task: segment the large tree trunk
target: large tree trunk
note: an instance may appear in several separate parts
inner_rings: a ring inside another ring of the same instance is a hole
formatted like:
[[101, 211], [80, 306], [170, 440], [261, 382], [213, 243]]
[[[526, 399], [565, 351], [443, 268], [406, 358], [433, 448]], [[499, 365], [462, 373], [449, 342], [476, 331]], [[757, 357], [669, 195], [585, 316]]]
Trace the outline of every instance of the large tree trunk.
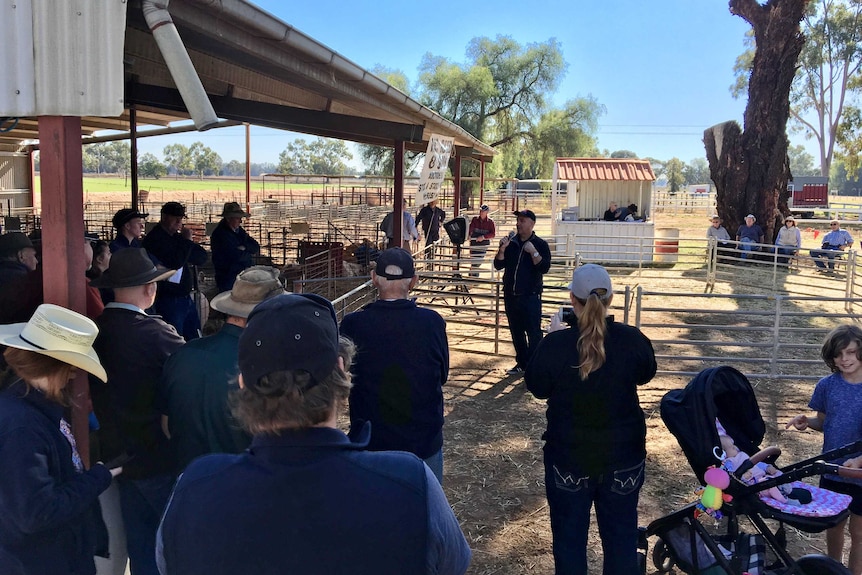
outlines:
[[776, 215], [787, 214], [787, 185], [790, 175], [787, 147], [786, 125], [790, 114], [789, 95], [798, 57], [804, 44], [800, 23], [808, 0], [770, 0], [762, 5], [756, 0], [729, 0], [730, 11], [751, 23], [755, 35], [756, 49], [748, 87], [749, 98], [744, 117], [744, 130], [734, 121], [721, 123], [704, 131], [704, 141], [712, 179], [716, 186], [718, 211], [732, 235], [748, 213], [754, 214], [765, 233], [767, 243], [774, 238]]

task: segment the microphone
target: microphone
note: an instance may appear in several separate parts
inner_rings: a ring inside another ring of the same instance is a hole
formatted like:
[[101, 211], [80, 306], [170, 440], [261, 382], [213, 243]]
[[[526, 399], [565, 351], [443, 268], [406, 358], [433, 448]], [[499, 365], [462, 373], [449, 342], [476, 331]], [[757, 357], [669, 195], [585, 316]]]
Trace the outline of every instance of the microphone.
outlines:
[[508, 235], [509, 242], [510, 241], [515, 238], [516, 232], [514, 231], [510, 231]]

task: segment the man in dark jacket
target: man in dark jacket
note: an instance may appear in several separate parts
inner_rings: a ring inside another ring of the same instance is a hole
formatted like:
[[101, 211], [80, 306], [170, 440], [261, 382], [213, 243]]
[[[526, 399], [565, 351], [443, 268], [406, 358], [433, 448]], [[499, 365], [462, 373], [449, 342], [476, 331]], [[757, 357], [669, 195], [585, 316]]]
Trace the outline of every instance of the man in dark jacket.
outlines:
[[224, 325], [218, 333], [191, 341], [175, 352], [168, 360], [163, 371], [161, 382], [166, 404], [169, 430], [179, 470], [184, 469], [194, 458], [211, 453], [240, 453], [248, 447], [251, 437], [242, 431], [230, 413], [228, 402], [229, 391], [235, 389], [239, 370], [237, 362], [239, 339], [245, 327], [247, 318], [255, 306], [264, 300], [284, 293], [277, 269], [265, 266], [253, 266], [239, 274], [231, 290], [214, 296], [210, 307], [227, 315]]
[[416, 219], [421, 225], [423, 233], [426, 239], [425, 244], [427, 246], [441, 239], [439, 233], [441, 224], [445, 218], [445, 211], [437, 206], [438, 201], [435, 199], [421, 208], [417, 215]]
[[20, 232], [8, 232], [0, 236], [0, 324], [21, 323], [27, 321], [42, 301], [42, 291], [41, 272], [37, 271], [38, 261], [35, 247], [28, 236]]
[[226, 202], [221, 215], [222, 219], [212, 233], [210, 238], [213, 264], [215, 272], [215, 278], [219, 292], [227, 291], [231, 289], [237, 274], [253, 265], [253, 256], [260, 253], [260, 244], [241, 227], [242, 219], [251, 215], [243, 210], [237, 202]]
[[175, 271], [156, 267], [142, 248], [126, 248], [113, 255], [108, 269], [91, 284], [97, 287], [113, 288], [116, 300], [108, 304], [97, 322], [99, 333], [93, 346], [102, 361], [109, 380], [104, 384], [91, 378], [90, 387], [94, 410], [101, 426], [98, 436], [102, 460], [126, 460], [123, 474], [118, 480], [121, 509], [132, 572], [138, 575], [157, 575], [154, 542], [159, 520], [175, 478], [175, 467], [168, 439], [163, 430], [164, 403], [157, 393], [165, 361], [185, 342], [173, 327], [158, 317], [148, 315], [144, 310], [152, 306], [156, 296], [157, 282], [171, 276]]
[[379, 292], [378, 300], [359, 311], [344, 316], [341, 326], [342, 334], [352, 339], [358, 350], [354, 370], [354, 385], [350, 394], [351, 437], [355, 437], [367, 421], [371, 421], [372, 433], [368, 449], [409, 451], [424, 460], [442, 483], [443, 405], [442, 387], [448, 379], [449, 354], [445, 323], [441, 316], [435, 311], [418, 307], [407, 295], [417, 282], [413, 257], [402, 248], [391, 248], [380, 253], [372, 279]]
[[338, 429], [338, 414], [347, 401], [351, 383], [349, 371], [354, 346], [346, 338], [340, 338], [334, 309], [328, 301], [314, 294], [283, 294], [259, 304], [250, 315], [239, 344], [240, 389], [235, 396], [235, 413], [244, 428], [255, 433], [251, 448], [241, 455], [213, 454], [192, 461], [178, 481], [159, 530], [158, 557], [162, 575], [234, 575], [240, 573], [300, 573], [374, 575], [394, 573], [462, 575], [469, 565], [470, 550], [439, 484], [422, 461], [407, 453], [365, 451], [368, 429], [353, 443]]
[[541, 294], [543, 290], [543, 276], [550, 269], [551, 257], [550, 250], [547, 243], [533, 232], [536, 221], [535, 213], [531, 209], [514, 212], [517, 217], [516, 232], [511, 233], [500, 241], [499, 248], [494, 260], [495, 269], [504, 270], [503, 281], [505, 310], [516, 354], [516, 365], [507, 372], [513, 375], [523, 374], [532, 353], [542, 338], [541, 319]]
[[141, 240], [145, 227], [145, 219], [150, 215], [131, 208], [122, 208], [116, 212], [112, 219], [112, 223], [116, 231], [116, 238], [109, 244], [109, 248], [112, 254], [124, 248], [141, 248]]
[[143, 240], [142, 245], [161, 265], [179, 272], [160, 284], [155, 303], [155, 311], [168, 323], [174, 326], [179, 334], [188, 340], [199, 337], [201, 328], [199, 314], [191, 294], [195, 282], [193, 277], [196, 272], [196, 267], [205, 264], [207, 260], [207, 252], [192, 240], [191, 230], [183, 226], [183, 220], [186, 216], [185, 207], [177, 202], [167, 202], [161, 208], [159, 224], [150, 231]]

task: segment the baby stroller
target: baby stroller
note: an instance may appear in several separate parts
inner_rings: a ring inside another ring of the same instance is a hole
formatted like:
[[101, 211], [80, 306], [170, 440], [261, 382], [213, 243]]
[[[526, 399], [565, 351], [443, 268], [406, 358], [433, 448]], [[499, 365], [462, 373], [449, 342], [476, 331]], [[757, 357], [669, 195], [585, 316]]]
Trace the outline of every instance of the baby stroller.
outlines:
[[[751, 485], [739, 479], [747, 466], [742, 466], [731, 475], [730, 484], [724, 492], [733, 498], [722, 505], [720, 511], [726, 517], [727, 533], [716, 536], [711, 534], [697, 518], [699, 512], [697, 502], [652, 522], [646, 530], [647, 537], [657, 535], [659, 540], [653, 547], [652, 559], [656, 569], [664, 573], [676, 566], [685, 573], [708, 575], [754, 573], [814, 575], [847, 574], [851, 573], [840, 563], [823, 555], [808, 555], [794, 560], [787, 551], [785, 525], [810, 533], [818, 533], [841, 522], [848, 514], [849, 497], [797, 482], [801, 478], [825, 474], [859, 477], [859, 471], [824, 462], [862, 451], [862, 440], [855, 443], [782, 468], [779, 476]], [[691, 467], [702, 484], [706, 485], [704, 474], [711, 466], [720, 466], [721, 449], [716, 423], [717, 419], [741, 451], [751, 454], [757, 453], [765, 434], [765, 427], [752, 386], [744, 375], [732, 367], [722, 366], [701, 371], [685, 388], [668, 392], [661, 401], [661, 417], [680, 445]], [[789, 485], [794, 483], [812, 494], [812, 504], [771, 507], [759, 493], [780, 485]], [[750, 535], [739, 532], [739, 519], [746, 516], [759, 534]], [[767, 546], [773, 553], [776, 561], [768, 568], [764, 565]], [[764, 519], [776, 520], [779, 526], [773, 533]]]

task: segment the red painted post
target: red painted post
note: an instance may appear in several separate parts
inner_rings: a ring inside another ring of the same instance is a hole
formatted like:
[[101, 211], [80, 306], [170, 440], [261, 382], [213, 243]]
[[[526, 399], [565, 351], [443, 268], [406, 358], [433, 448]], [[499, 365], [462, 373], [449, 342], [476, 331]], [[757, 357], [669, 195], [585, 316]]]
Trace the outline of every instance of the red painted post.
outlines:
[[[42, 259], [44, 301], [66, 307], [82, 314], [86, 313], [86, 284], [83, 246], [84, 229], [81, 132], [80, 117], [39, 116], [41, 193]], [[89, 399], [87, 375], [82, 370], [72, 383], [72, 427], [81, 457], [85, 462], [89, 462], [88, 423], [88, 411]]]
[[453, 205], [453, 217], [459, 217], [461, 194], [461, 179], [462, 157], [456, 154], [454, 163], [453, 184], [454, 184]]
[[396, 141], [394, 149], [394, 175], [393, 190], [394, 194], [393, 203], [393, 243], [388, 247], [402, 247], [403, 241], [403, 210], [405, 206], [404, 201], [404, 160], [405, 146], [404, 141]]

